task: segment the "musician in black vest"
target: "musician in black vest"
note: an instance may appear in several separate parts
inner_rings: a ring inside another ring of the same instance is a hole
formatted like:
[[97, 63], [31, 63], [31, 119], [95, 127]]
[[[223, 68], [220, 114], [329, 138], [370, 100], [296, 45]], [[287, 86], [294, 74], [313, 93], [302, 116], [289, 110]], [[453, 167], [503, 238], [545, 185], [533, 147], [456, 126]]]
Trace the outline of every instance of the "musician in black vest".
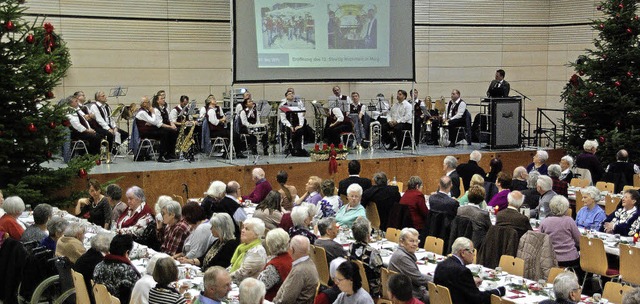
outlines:
[[152, 102], [152, 106], [160, 112], [161, 118], [163, 124], [168, 125], [172, 127], [168, 133], [165, 139], [167, 142], [167, 147], [171, 148], [165, 152], [165, 158], [170, 159], [176, 159], [175, 150], [176, 143], [178, 135], [178, 131], [177, 127], [174, 123], [170, 121], [169, 116], [169, 111], [168, 106], [166, 102], [166, 94], [164, 90], [160, 90], [154, 97]]
[[425, 117], [430, 117], [429, 113], [423, 111], [423, 106], [426, 110], [426, 107], [424, 101], [418, 98], [418, 93], [419, 93], [417, 89], [412, 89], [412, 104], [414, 108], [414, 134], [416, 143], [419, 143], [421, 136], [421, 132], [422, 126], [424, 122]]
[[510, 84], [504, 79], [505, 75], [505, 71], [501, 69], [497, 70], [495, 75], [495, 79], [491, 81], [490, 85], [487, 91], [487, 97], [508, 97], [510, 90]]
[[331, 106], [326, 122], [324, 130], [324, 139], [328, 144], [332, 144], [336, 147], [341, 143], [340, 135], [342, 133], [349, 132], [353, 132], [353, 125], [350, 118], [343, 113], [339, 106], [340, 100], [338, 100], [335, 105]]
[[[279, 115], [281, 124], [282, 124], [287, 135], [291, 139], [292, 147], [292, 151], [289, 152], [294, 156], [308, 156], [307, 150], [304, 150], [302, 141], [304, 133], [304, 126], [305, 122], [304, 115], [304, 103], [300, 101], [295, 101], [295, 93], [291, 90], [286, 90], [285, 97], [280, 104], [280, 113]], [[283, 107], [287, 108], [292, 107], [296, 107], [299, 112], [291, 111], [282, 111]]]
[[161, 162], [168, 162], [167, 159], [174, 155], [175, 149], [175, 144], [177, 136], [177, 130], [175, 125], [164, 123], [159, 109], [152, 107], [151, 102], [148, 97], [144, 96], [141, 101], [140, 109], [135, 116], [135, 122], [141, 139], [146, 138], [160, 140], [159, 154], [158, 161]]
[[[257, 148], [257, 137], [249, 132], [250, 129], [258, 127], [264, 127], [264, 124], [260, 124], [260, 118], [259, 113], [255, 107], [255, 104], [250, 95], [246, 98], [245, 98], [243, 102], [243, 109], [239, 112], [240, 122], [240, 134], [248, 134], [247, 139], [249, 147], [253, 155], [258, 155]], [[263, 151], [264, 155], [268, 155], [268, 142], [266, 132], [261, 135], [261, 139], [263, 146]]]
[[185, 119], [185, 117], [186, 113], [182, 113], [189, 101], [189, 97], [183, 94], [180, 98], [179, 104], [177, 105], [170, 111], [169, 116], [169, 120], [177, 126], [180, 126]]
[[85, 93], [82, 91], [78, 91], [73, 94], [73, 95], [77, 100], [78, 104], [78, 108], [82, 111], [84, 117], [93, 129], [95, 129], [98, 125], [96, 121], [95, 120], [95, 115], [90, 111], [89, 106], [92, 103], [87, 103]]
[[120, 143], [128, 137], [128, 133], [118, 128], [115, 120], [111, 117], [112, 111], [107, 102], [107, 98], [105, 93], [101, 91], [95, 92], [95, 101], [89, 107], [89, 109], [95, 118], [97, 125], [95, 129], [101, 138], [106, 138], [109, 143], [109, 147], [114, 148], [114, 140], [116, 132], [120, 133]]
[[[227, 120], [221, 107], [217, 103], [214, 96], [210, 95], [207, 100], [211, 101], [205, 105], [204, 109], [205, 117], [207, 118], [210, 138], [220, 137], [230, 139], [230, 131], [228, 127]], [[236, 158], [247, 158], [241, 151], [241, 141], [237, 139], [233, 143], [236, 154]], [[222, 156], [222, 158], [227, 158], [226, 151]]]
[[451, 99], [448, 103], [446, 109], [445, 117], [445, 121], [448, 122], [449, 138], [450, 143], [449, 147], [455, 147], [456, 132], [458, 127], [465, 127], [466, 125], [464, 114], [466, 110], [466, 103], [461, 99], [459, 90], [453, 88], [451, 95]]
[[71, 139], [72, 141], [80, 140], [84, 140], [88, 142], [87, 149], [90, 154], [98, 154], [100, 149], [100, 138], [96, 131], [90, 125], [85, 116], [86, 114], [80, 109], [77, 98], [73, 95], [67, 98], [68, 105], [73, 109], [73, 113], [66, 114], [70, 123]]
[[366, 132], [366, 121], [365, 117], [367, 117], [365, 113], [365, 107], [360, 101], [360, 97], [358, 92], [352, 92], [351, 95], [352, 101], [349, 105], [349, 118], [353, 121], [354, 125], [354, 131], [356, 139], [357, 145], [360, 146], [363, 140], [367, 139]]

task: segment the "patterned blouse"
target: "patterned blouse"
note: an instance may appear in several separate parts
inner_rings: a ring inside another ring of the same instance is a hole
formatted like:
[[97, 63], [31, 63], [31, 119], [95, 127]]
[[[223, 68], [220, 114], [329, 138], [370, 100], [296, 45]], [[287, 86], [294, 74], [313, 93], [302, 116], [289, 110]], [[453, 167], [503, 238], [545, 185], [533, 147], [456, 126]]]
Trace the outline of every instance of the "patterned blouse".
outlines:
[[157, 237], [161, 242], [162, 240], [161, 251], [170, 255], [182, 252], [183, 247], [186, 239], [191, 233], [189, 225], [183, 219], [177, 223], [173, 225], [166, 226], [166, 225], [157, 231]]
[[315, 218], [318, 219], [330, 217], [335, 217], [337, 212], [343, 204], [339, 196], [335, 195], [329, 197], [325, 197], [319, 202], [319, 206], [320, 210], [316, 214]]
[[289, 229], [289, 234], [290, 238], [292, 238], [297, 235], [301, 235], [306, 237], [310, 240], [310, 244], [314, 244], [317, 237], [314, 233], [310, 231], [306, 228], [301, 226], [294, 226]]
[[371, 294], [375, 296], [380, 295], [381, 273], [381, 267], [384, 265], [379, 251], [366, 243], [360, 242], [351, 243], [349, 250], [350, 258], [359, 260], [363, 262], [365, 266], [365, 271], [369, 285]]

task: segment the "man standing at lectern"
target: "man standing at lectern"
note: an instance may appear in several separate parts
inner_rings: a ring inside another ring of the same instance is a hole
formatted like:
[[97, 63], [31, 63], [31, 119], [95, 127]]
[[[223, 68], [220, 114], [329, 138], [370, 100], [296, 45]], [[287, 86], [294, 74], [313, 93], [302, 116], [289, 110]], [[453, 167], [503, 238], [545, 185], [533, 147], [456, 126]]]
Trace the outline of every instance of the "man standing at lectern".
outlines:
[[505, 75], [505, 71], [501, 69], [498, 69], [495, 74], [495, 80], [492, 80], [488, 89], [487, 94], [488, 97], [508, 97], [510, 90], [510, 84], [504, 79]]

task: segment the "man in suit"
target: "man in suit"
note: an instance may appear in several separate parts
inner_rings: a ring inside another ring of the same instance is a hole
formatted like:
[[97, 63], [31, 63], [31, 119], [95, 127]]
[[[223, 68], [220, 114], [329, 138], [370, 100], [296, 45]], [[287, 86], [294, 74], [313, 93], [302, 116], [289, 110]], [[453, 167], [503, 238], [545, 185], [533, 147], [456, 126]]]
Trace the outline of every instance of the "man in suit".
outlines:
[[524, 200], [524, 195], [519, 191], [514, 191], [509, 193], [507, 197], [509, 205], [507, 208], [497, 213], [496, 218], [496, 226], [503, 226], [515, 229], [518, 233], [518, 238], [522, 237], [526, 232], [532, 230], [528, 217], [520, 213], [519, 210]]
[[381, 223], [380, 224], [381, 230], [385, 230], [387, 226], [387, 221], [391, 210], [394, 205], [399, 204], [400, 198], [400, 192], [397, 186], [392, 186], [388, 185], [388, 181], [385, 172], [379, 172], [374, 174], [373, 179], [374, 185], [362, 193], [361, 203], [365, 208], [371, 201], [376, 203]]
[[505, 75], [505, 70], [500, 69], [495, 72], [495, 79], [491, 81], [490, 85], [487, 91], [487, 97], [508, 97], [510, 90], [510, 84], [504, 79]]
[[452, 186], [450, 195], [455, 198], [459, 198], [461, 194], [460, 191], [460, 176], [456, 170], [458, 163], [457, 159], [453, 156], [446, 156], [443, 162], [443, 170], [445, 171], [445, 175], [450, 177], [452, 182]]
[[339, 187], [338, 194], [347, 196], [346, 190], [348, 186], [355, 183], [361, 186], [364, 192], [365, 191], [370, 188], [371, 188], [372, 184], [370, 179], [360, 177], [359, 175], [361, 170], [361, 166], [358, 160], [351, 160], [348, 164], [349, 177], [344, 179], [339, 182]]
[[430, 211], [435, 212], [439, 212], [449, 214], [456, 217], [459, 203], [449, 195], [452, 185], [451, 178], [448, 176], [444, 176], [440, 178], [439, 184], [439, 188], [438, 192], [434, 194], [429, 197], [429, 207]]
[[375, 49], [377, 46], [377, 18], [375, 17], [375, 13], [374, 9], [369, 9], [367, 18], [368, 16], [369, 21], [367, 26], [367, 30], [365, 38], [365, 47], [369, 49]]
[[[620, 192], [625, 185], [633, 185], [633, 175], [640, 173], [640, 168], [636, 164], [628, 162], [629, 156], [627, 150], [622, 149], [617, 152], [616, 157], [616, 162], [608, 165], [605, 170], [605, 181], [611, 181], [615, 183], [615, 192]], [[611, 176], [611, 180], [608, 180], [607, 176]]]
[[521, 166], [519, 166], [514, 169], [513, 173], [513, 177], [510, 190], [511, 189], [512, 191], [519, 190], [517, 191], [526, 190], [527, 188], [527, 182], [528, 174], [525, 167]]
[[477, 164], [481, 159], [482, 155], [479, 151], [475, 150], [471, 152], [469, 162], [466, 164], [460, 164], [456, 169], [457, 172], [462, 179], [465, 190], [469, 189], [470, 182], [473, 175], [478, 174], [485, 178], [486, 174], [485, 171]]
[[464, 237], [459, 237], [454, 242], [452, 246], [452, 255], [438, 265], [434, 273], [434, 283], [448, 288], [452, 299], [452, 303], [463, 304], [468, 303], [472, 303], [476, 304], [481, 303], [487, 304], [491, 303], [491, 295], [494, 294], [500, 296], [505, 296], [505, 288], [503, 287], [486, 291], [481, 291], [477, 288], [481, 284], [481, 279], [474, 279], [470, 269], [464, 266], [473, 263], [475, 249], [472, 241]]

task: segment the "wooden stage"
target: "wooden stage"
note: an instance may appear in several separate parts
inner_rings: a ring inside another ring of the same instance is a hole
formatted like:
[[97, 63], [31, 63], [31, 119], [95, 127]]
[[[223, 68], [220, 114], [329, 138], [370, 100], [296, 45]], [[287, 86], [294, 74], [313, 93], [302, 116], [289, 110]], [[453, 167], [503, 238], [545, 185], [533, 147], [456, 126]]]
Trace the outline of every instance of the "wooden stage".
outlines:
[[[383, 151], [377, 150], [373, 152], [366, 150], [350, 154], [347, 159], [338, 161], [338, 173], [332, 176], [328, 173], [328, 162], [311, 162], [309, 158], [293, 157], [286, 158], [282, 155], [262, 156], [255, 165], [253, 158], [229, 161], [205, 157], [195, 162], [178, 161], [168, 164], [150, 161], [142, 162], [134, 162], [130, 159], [116, 159], [114, 164], [97, 166], [90, 171], [88, 178], [95, 178], [102, 182], [119, 178], [117, 183], [124, 189], [136, 185], [144, 189], [149, 204], [154, 205], [159, 195], [179, 195], [185, 197], [183, 183], [189, 186], [189, 197], [202, 197], [211, 182], [217, 180], [226, 181], [235, 180], [241, 184], [241, 194], [248, 194], [253, 188], [251, 177], [252, 168], [259, 166], [265, 170], [267, 179], [275, 189], [279, 188], [276, 182], [277, 171], [284, 170], [289, 173], [289, 183], [297, 188], [300, 195], [305, 192], [305, 185], [309, 176], [316, 175], [323, 179], [332, 178], [337, 182], [348, 176], [347, 163], [353, 159], [359, 159], [362, 167], [361, 176], [371, 178], [375, 172], [384, 171], [390, 181], [394, 178], [406, 184], [410, 176], [416, 175], [421, 177], [425, 184], [424, 193], [436, 191], [438, 179], [443, 175], [443, 158], [448, 155], [454, 155], [460, 163], [467, 162], [471, 151], [480, 147], [475, 145], [450, 148], [422, 145], [414, 154], [409, 151]], [[502, 160], [504, 171], [511, 172], [519, 165], [526, 165], [530, 163], [535, 152], [535, 148], [520, 150], [481, 151], [483, 155], [480, 164], [488, 172], [490, 159], [497, 157]], [[561, 149], [549, 150], [549, 163], [558, 163], [565, 151]], [[85, 187], [86, 183], [78, 182], [76, 188], [80, 190]]]

